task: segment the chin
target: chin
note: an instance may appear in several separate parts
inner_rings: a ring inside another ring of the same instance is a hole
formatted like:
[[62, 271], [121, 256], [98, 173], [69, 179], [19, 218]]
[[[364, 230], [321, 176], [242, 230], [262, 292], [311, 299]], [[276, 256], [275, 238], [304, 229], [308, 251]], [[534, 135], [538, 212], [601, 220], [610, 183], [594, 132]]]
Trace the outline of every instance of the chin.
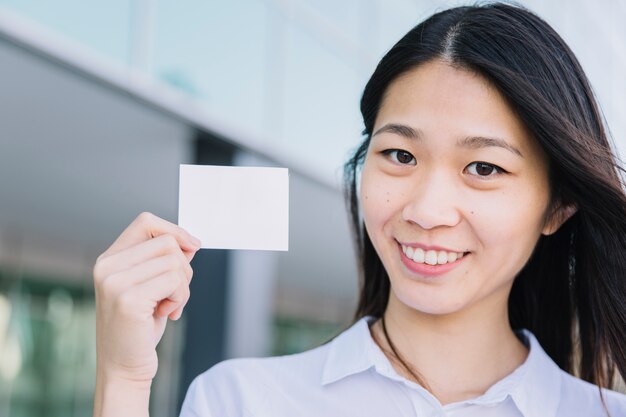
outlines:
[[465, 308], [465, 303], [453, 300], [449, 297], [443, 297], [430, 294], [420, 293], [422, 294], [408, 294], [404, 292], [399, 294], [394, 291], [394, 295], [401, 305], [414, 311], [421, 314], [436, 315], [445, 315], [457, 313]]

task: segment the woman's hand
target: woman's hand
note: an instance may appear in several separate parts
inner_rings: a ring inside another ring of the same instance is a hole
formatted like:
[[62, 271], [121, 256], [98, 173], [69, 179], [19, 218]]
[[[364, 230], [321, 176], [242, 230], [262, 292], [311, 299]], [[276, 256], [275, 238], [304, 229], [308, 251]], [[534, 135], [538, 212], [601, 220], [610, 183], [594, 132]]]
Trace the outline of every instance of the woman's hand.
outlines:
[[[142, 213], [129, 225], [108, 250], [99, 256], [94, 268], [94, 280], [96, 299], [97, 378], [94, 416], [115, 415], [112, 409], [126, 403], [122, 415], [131, 415], [128, 409], [143, 410], [139, 414], [146, 415], [150, 384], [156, 373], [158, 365], [156, 347], [163, 334], [167, 319], [178, 320], [189, 297], [189, 284], [193, 272], [189, 263], [199, 248], [201, 243], [180, 227], [149, 213]], [[136, 389], [148, 396], [141, 400], [133, 398], [131, 392]], [[107, 392], [114, 393], [116, 404], [107, 404]]]

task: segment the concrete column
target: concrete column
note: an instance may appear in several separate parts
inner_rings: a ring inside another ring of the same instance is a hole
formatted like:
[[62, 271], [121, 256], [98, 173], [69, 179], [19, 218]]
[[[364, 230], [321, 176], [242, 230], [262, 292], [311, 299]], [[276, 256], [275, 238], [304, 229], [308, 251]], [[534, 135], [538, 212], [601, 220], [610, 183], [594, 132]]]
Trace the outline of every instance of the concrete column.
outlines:
[[[247, 357], [266, 356], [271, 353], [272, 341], [274, 286], [276, 281], [279, 252], [266, 251], [236, 250], [230, 252], [228, 268], [229, 272], [226, 341], [226, 348], [225, 353], [227, 357]], [[245, 152], [238, 152], [234, 159], [234, 164], [242, 166], [273, 166], [276, 165], [264, 159]]]

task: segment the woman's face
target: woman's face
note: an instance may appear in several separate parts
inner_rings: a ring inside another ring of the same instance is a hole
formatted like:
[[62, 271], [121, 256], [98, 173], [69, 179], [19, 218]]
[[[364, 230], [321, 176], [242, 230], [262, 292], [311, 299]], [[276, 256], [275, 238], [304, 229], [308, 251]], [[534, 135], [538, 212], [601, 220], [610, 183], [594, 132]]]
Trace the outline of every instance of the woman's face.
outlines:
[[546, 156], [496, 89], [480, 76], [436, 60], [426, 63], [396, 79], [388, 88], [378, 115], [362, 171], [360, 201], [368, 234], [390, 277], [392, 291], [390, 295], [415, 310], [431, 314], [448, 314], [479, 305], [505, 305], [514, 278], [529, 258], [540, 235], [552, 233], [555, 226], [546, 223], [550, 197]]

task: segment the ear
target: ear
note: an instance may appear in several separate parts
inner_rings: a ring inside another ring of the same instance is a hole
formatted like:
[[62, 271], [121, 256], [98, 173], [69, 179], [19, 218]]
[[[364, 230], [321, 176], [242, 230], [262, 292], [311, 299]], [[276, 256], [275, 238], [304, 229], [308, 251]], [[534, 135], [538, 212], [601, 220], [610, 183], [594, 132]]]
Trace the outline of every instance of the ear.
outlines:
[[573, 204], [566, 205], [558, 204], [557, 209], [553, 211], [551, 215], [548, 218], [542, 230], [542, 235], [550, 235], [556, 232], [570, 217], [576, 213], [577, 207]]

